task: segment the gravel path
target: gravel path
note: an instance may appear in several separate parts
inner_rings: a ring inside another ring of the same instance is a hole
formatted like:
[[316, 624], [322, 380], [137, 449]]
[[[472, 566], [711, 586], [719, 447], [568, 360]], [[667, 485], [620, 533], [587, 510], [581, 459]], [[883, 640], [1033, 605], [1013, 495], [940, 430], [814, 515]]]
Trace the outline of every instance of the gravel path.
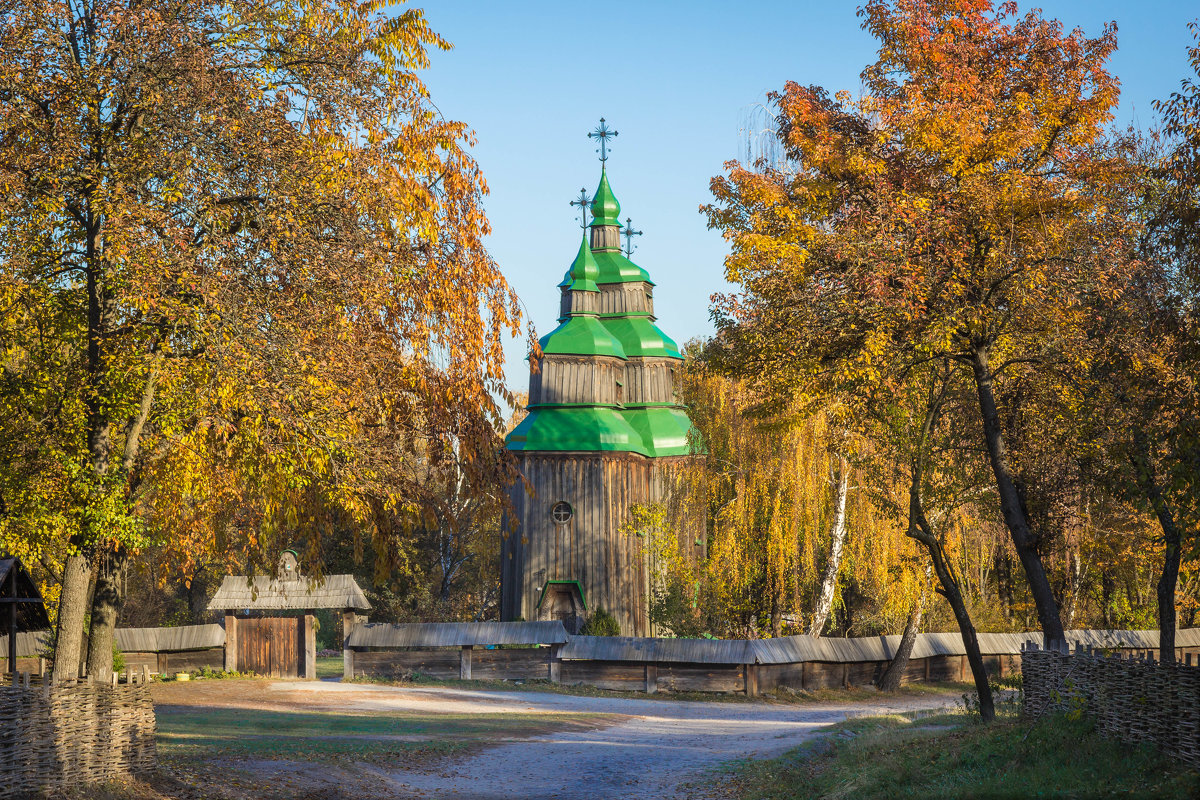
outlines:
[[951, 696], [895, 697], [860, 702], [787, 704], [679, 701], [561, 695], [547, 693], [377, 687], [357, 685], [280, 683], [292, 696], [315, 691], [314, 704], [380, 711], [401, 709], [449, 712], [599, 712], [626, 715], [630, 718], [596, 730], [564, 733], [501, 744], [430, 771], [368, 768], [372, 776], [398, 797], [474, 800], [580, 800], [697, 798], [697, 790], [680, 788], [722, 762], [745, 757], [771, 757], [800, 744], [825, 726], [855, 716], [937, 708], [953, 704]]

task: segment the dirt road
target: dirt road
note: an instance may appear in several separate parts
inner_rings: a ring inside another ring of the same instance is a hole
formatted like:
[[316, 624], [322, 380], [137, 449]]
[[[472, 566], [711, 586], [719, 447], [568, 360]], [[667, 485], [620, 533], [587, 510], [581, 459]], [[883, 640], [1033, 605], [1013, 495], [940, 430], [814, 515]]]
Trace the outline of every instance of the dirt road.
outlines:
[[[790, 704], [680, 701], [560, 695], [551, 693], [379, 687], [330, 683], [281, 682], [268, 684], [262, 701], [322, 710], [464, 712], [483, 714], [501, 712], [595, 712], [624, 715], [628, 718], [595, 730], [579, 730], [502, 743], [431, 768], [358, 764], [351, 769], [360, 792], [369, 785], [380, 797], [479, 800], [577, 800], [699, 798], [707, 795], [689, 784], [723, 762], [746, 757], [773, 757], [819, 732], [822, 727], [852, 716], [938, 708], [954, 702], [948, 695], [891, 697], [846, 703], [804, 703]], [[275, 761], [243, 764], [264, 779], [297, 779], [310, 786], [322, 776], [336, 783], [338, 775], [311, 770], [303, 763]]]

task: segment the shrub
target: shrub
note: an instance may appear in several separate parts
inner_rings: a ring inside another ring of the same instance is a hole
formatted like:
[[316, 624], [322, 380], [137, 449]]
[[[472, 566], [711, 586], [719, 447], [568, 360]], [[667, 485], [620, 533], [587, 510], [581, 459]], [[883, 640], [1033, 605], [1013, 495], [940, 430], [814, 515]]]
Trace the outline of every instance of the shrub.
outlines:
[[620, 636], [619, 624], [613, 615], [602, 608], [598, 607], [586, 621], [581, 630], [581, 635], [598, 636]]

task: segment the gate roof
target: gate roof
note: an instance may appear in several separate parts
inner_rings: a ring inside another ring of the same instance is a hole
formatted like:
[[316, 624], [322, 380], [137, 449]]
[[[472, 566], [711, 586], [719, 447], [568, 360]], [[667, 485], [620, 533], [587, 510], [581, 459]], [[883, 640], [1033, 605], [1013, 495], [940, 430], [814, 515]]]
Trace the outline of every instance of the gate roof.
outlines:
[[300, 610], [326, 608], [370, 610], [371, 606], [352, 575], [327, 575], [323, 580], [303, 577], [291, 580], [282, 580], [268, 576], [257, 576], [251, 580], [244, 576], [227, 576], [208, 605], [208, 610]]

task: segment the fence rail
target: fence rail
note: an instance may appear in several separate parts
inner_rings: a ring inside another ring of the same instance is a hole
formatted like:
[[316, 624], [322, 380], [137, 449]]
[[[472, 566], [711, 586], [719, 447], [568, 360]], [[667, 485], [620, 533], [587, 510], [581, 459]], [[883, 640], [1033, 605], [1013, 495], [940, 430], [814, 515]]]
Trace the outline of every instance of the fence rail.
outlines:
[[1078, 644], [1073, 652], [1066, 642], [1052, 642], [1048, 649], [1030, 641], [1022, 654], [1022, 669], [1024, 692], [1024, 713], [1036, 719], [1051, 710], [1079, 713], [1095, 720], [1097, 727], [1104, 735], [1131, 743], [1147, 743], [1195, 768], [1200, 768], [1200, 665], [1192, 666], [1192, 653], [1186, 653], [1182, 662], [1164, 663], [1147, 654], [1135, 657]]
[[[560, 623], [367, 624], [356, 627], [346, 643], [353, 654], [344, 677], [398, 678], [418, 674], [438, 679], [481, 678], [504, 680], [540, 680], [632, 691], [687, 690], [754, 695], [782, 688], [809, 690], [876, 684], [898, 648], [900, 636], [843, 639], [800, 636], [763, 640], [692, 640], [619, 637], [567, 636]], [[919, 634], [902, 682], [967, 681], [971, 676], [959, 634]], [[1002, 677], [1020, 669], [1023, 645], [1035, 634], [979, 634], [980, 645], [989, 674]], [[1129, 653], [1144, 653], [1158, 646], [1157, 631], [1074, 631], [1078, 640], [1111, 646]], [[1178, 653], [1200, 655], [1200, 628], [1177, 633]]]

